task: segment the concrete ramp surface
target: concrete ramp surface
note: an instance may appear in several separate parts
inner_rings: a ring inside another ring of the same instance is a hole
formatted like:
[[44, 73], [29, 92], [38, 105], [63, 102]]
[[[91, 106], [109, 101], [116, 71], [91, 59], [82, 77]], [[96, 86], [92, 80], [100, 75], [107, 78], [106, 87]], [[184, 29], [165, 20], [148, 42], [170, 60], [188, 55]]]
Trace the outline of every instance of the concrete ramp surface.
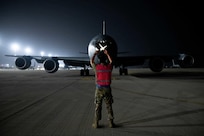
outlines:
[[93, 71], [90, 71], [90, 76], [79, 77], [79, 71], [72, 70], [70, 71], [61, 70], [53, 74], [49, 74], [42, 71], [28, 70], [24, 71], [12, 70], [0, 70], [0, 135], [3, 136], [87, 136], [157, 136], [203, 136], [204, 132], [204, 69], [167, 69], [160, 73], [153, 73], [146, 69], [131, 69], [128, 76], [119, 76], [117, 69], [113, 71], [112, 91], [114, 100], [113, 106], [116, 128], [109, 128], [108, 125], [105, 103], [103, 103], [102, 118], [100, 122], [100, 128], [96, 129], [92, 128], [95, 107], [94, 103], [95, 81]]

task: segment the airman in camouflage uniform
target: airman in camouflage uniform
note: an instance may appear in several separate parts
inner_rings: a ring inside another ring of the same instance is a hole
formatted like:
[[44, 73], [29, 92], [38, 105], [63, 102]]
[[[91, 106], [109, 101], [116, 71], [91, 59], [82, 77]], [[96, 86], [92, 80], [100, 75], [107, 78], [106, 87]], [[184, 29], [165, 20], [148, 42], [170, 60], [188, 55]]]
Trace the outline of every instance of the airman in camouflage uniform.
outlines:
[[[111, 85], [110, 87], [111, 82], [112, 66], [112, 60], [107, 51], [108, 50], [104, 50], [103, 55], [102, 57], [98, 51], [96, 51], [96, 52], [90, 61], [91, 64], [93, 69], [95, 70], [96, 85], [95, 98], [95, 113], [94, 122], [92, 126], [95, 128], [98, 128], [99, 124], [99, 122], [101, 119], [102, 104], [103, 100], [105, 101], [108, 114], [109, 127], [113, 128], [115, 126], [113, 122], [114, 117], [112, 107], [113, 99], [111, 91]], [[95, 64], [94, 60], [96, 55], [98, 55], [98, 60], [99, 58], [100, 62], [99, 64]], [[107, 61], [106, 62], [107, 58], [109, 63], [106, 63]]]

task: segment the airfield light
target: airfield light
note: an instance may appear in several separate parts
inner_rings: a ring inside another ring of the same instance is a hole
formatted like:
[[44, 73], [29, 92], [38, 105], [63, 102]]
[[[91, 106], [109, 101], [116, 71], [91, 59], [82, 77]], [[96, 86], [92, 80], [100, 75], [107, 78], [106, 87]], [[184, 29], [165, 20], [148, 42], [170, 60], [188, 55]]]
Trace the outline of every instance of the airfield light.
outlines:
[[30, 54], [32, 51], [32, 49], [28, 47], [26, 49], [25, 47], [25, 51], [27, 55], [31, 55]]
[[16, 53], [20, 48], [19, 44], [17, 43], [12, 43], [11, 46], [12, 51], [13, 49], [15, 56], [16, 54]]
[[42, 51], [40, 52], [41, 56], [44, 56], [44, 52]]
[[53, 55], [49, 53], [48, 56], [51, 57]]

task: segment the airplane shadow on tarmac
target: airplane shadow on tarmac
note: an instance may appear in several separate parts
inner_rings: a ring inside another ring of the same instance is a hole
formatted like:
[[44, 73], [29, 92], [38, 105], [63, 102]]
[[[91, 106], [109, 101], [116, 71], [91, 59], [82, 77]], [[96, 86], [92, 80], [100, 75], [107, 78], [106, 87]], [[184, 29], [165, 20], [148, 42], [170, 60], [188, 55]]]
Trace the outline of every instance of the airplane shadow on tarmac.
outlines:
[[138, 125], [141, 123], [147, 123], [152, 121], [156, 121], [169, 118], [181, 116], [191, 114], [202, 112], [204, 112], [204, 109], [195, 109], [197, 110], [192, 110], [177, 112], [163, 115], [159, 116], [151, 117], [142, 119], [134, 120], [130, 119], [132, 120], [122, 122], [118, 122], [117, 125], [119, 127], [129, 128], [146, 127], [183, 127], [200, 126], [204, 126], [204, 123], [195, 124], [189, 123], [191, 124], [185, 124], [187, 123], [183, 124], [169, 124], [165, 122], [165, 124], [161, 123], [161, 125], [148, 125], [150, 124], [144, 125]]

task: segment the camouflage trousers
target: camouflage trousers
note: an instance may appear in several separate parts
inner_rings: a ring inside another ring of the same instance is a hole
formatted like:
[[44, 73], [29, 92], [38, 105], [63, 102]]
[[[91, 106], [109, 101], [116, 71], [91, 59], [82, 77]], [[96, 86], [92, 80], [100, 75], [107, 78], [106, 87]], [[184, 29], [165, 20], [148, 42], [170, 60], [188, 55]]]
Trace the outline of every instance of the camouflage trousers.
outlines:
[[108, 87], [98, 87], [97, 85], [96, 89], [95, 94], [95, 120], [101, 120], [102, 104], [104, 99], [105, 104], [106, 102], [106, 107], [108, 115], [108, 120], [112, 120], [114, 119], [112, 107], [113, 99], [111, 91], [111, 87], [110, 86]]

